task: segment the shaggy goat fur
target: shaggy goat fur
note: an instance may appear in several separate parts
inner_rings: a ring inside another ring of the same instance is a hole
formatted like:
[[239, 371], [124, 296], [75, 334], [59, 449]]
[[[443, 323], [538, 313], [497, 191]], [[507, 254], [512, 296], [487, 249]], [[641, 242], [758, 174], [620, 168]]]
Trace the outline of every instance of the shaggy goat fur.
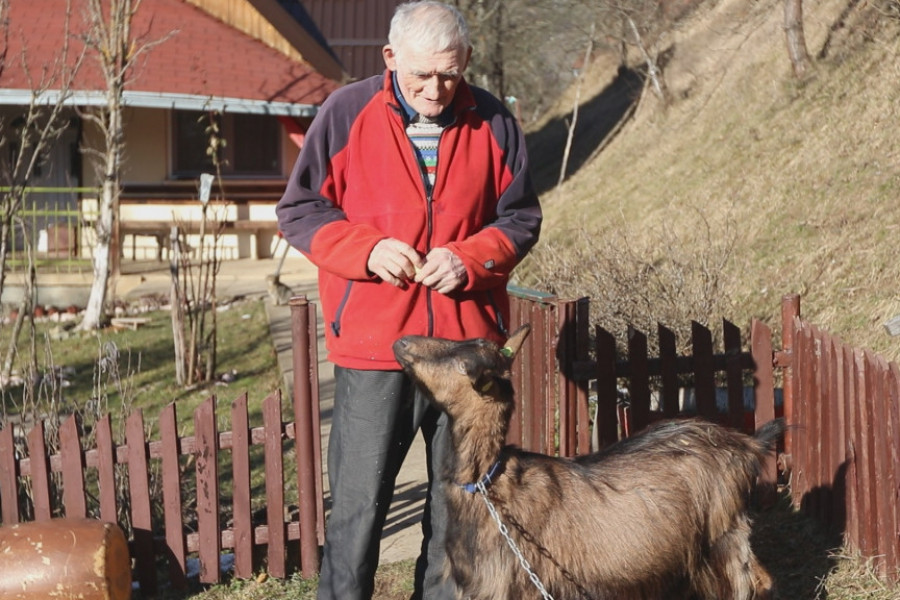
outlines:
[[403, 337], [394, 344], [395, 357], [449, 418], [453, 448], [445, 476], [448, 496], [447, 570], [458, 586], [458, 597], [479, 600], [523, 600], [542, 596], [499, 532], [480, 493], [466, 491], [464, 484], [486, 481], [487, 494], [516, 543], [549, 594], [558, 600], [637, 600], [685, 598], [716, 600], [772, 599], [773, 581], [752, 552], [747, 501], [763, 458], [785, 428], [781, 420], [770, 422], [754, 438], [698, 419], [666, 421], [595, 454], [569, 459], [551, 457], [504, 445], [514, 403], [509, 366], [529, 331], [526, 326], [515, 333], [504, 348], [485, 340], [453, 341], [416, 336]]

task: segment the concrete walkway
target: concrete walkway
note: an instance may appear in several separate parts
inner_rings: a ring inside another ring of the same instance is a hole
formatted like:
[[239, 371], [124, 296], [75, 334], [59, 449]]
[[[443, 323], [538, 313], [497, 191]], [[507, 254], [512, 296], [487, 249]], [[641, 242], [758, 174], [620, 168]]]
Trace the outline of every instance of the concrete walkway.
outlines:
[[[234, 297], [263, 298], [268, 318], [272, 342], [276, 352], [284, 383], [282, 389], [286, 398], [290, 398], [293, 380], [291, 314], [290, 306], [276, 306], [269, 297], [266, 288], [266, 276], [277, 271], [280, 255], [278, 259], [242, 259], [223, 262], [217, 281], [217, 294], [220, 299]], [[382, 540], [380, 563], [384, 564], [418, 557], [421, 540], [420, 523], [422, 516], [426, 476], [424, 441], [418, 436], [398, 477], [397, 488]], [[122, 266], [125, 273], [117, 284], [118, 296], [128, 300], [136, 300], [146, 295], [169, 294], [170, 277], [167, 263], [141, 263]], [[292, 251], [285, 259], [281, 267], [280, 276], [282, 282], [290, 287], [295, 295], [303, 295], [318, 307], [317, 268], [300, 254]], [[318, 309], [320, 401], [323, 453], [323, 463], [326, 456], [333, 401], [334, 386], [332, 365], [326, 361], [321, 313]], [[326, 512], [330, 502], [327, 477], [327, 464], [323, 464]]]

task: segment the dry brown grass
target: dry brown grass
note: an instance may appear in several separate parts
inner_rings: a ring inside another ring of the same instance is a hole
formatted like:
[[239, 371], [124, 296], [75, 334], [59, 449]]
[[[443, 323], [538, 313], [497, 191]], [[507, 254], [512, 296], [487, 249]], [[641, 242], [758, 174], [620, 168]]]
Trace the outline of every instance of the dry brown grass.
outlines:
[[[900, 231], [900, 141], [895, 133], [900, 111], [900, 25], [863, 2], [845, 14], [846, 1], [828, 0], [805, 4], [808, 47], [815, 56], [827, 45], [826, 55], [817, 58], [814, 73], [804, 82], [793, 80], [784, 48], [780, 0], [724, 0], [714, 3], [668, 36], [674, 50], [665, 75], [676, 100], [665, 109], [647, 93], [631, 123], [598, 157], [584, 165], [561, 189], [543, 194], [547, 225], [538, 248], [585, 235], [597, 239], [610, 237], [612, 231], [627, 232], [632, 246], [646, 252], [650, 264], [673, 253], [658, 233], [664, 228], [686, 243], [703, 230], [698, 213], [709, 223], [736, 223], [708, 240], [708, 247], [734, 247], [720, 278], [731, 283], [723, 293], [730, 301], [727, 318], [744, 327], [755, 316], [778, 330], [779, 300], [785, 293], [801, 293], [803, 316], [852, 344], [871, 348], [893, 361], [900, 356], [900, 340], [887, 336], [882, 324], [900, 311], [900, 266], [895, 249]], [[599, 64], [597, 93], [610, 79], [609, 64]], [[537, 146], [546, 131], [533, 130], [530, 141]], [[563, 101], [559, 113], [569, 109]]]
[[657, 324], [662, 323], [676, 334], [680, 353], [691, 353], [691, 320], [699, 320], [720, 338], [722, 318], [729, 318], [732, 305], [729, 293], [732, 287], [726, 267], [733, 257], [734, 242], [732, 237], [719, 235], [724, 230], [734, 228], [734, 223], [709, 223], [701, 211], [693, 211], [691, 215], [697, 226], [690, 230], [667, 224], [659, 224], [653, 228], [653, 237], [623, 222], [599, 236], [588, 235], [584, 229], [577, 230], [572, 238], [547, 240], [533, 252], [528, 273], [522, 277], [524, 285], [554, 293], [561, 297], [588, 296], [591, 300], [591, 322], [618, 336], [621, 350], [626, 350], [625, 333], [631, 326], [647, 334], [651, 353], [657, 352]]

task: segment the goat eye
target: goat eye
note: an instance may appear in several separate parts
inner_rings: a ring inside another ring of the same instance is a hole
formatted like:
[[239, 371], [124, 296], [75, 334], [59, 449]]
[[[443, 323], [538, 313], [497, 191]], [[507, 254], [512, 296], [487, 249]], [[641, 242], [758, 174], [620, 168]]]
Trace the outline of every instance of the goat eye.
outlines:
[[456, 360], [455, 363], [456, 369], [459, 373], [468, 375], [468, 370], [465, 361], [461, 360]]

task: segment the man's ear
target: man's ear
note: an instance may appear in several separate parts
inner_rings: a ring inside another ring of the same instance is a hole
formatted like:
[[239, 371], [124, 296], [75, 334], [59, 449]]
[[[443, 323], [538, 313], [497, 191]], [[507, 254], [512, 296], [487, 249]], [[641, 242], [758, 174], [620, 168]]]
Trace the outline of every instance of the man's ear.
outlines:
[[396, 60], [396, 53], [393, 47], [389, 43], [382, 48], [384, 61], [387, 68], [392, 71], [397, 71]]

